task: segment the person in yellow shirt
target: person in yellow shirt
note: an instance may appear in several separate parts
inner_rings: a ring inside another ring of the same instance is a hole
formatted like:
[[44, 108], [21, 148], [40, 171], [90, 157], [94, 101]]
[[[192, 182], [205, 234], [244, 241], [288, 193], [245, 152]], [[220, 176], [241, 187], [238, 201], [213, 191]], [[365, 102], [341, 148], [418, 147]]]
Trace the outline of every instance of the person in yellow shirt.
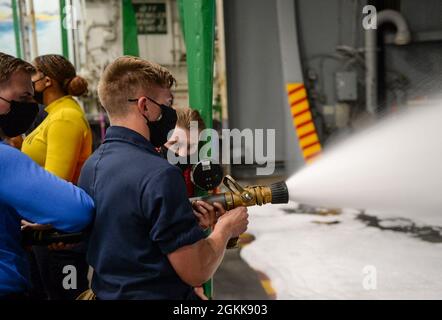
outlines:
[[22, 151], [47, 170], [61, 178], [76, 184], [83, 164], [92, 152], [92, 133], [84, 112], [72, 96], [81, 96], [87, 92], [87, 81], [76, 75], [75, 69], [71, 63], [62, 56], [54, 55], [46, 55], [35, 58], [34, 64], [38, 71], [32, 78], [35, 89], [35, 98], [37, 102], [46, 106], [45, 110], [48, 114], [44, 121], [31, 133], [25, 139], [22, 146]]
[[[84, 112], [73, 96], [83, 96], [87, 91], [88, 84], [85, 79], [77, 75], [74, 67], [65, 57], [58, 55], [45, 55], [37, 57], [32, 63], [37, 71], [32, 77], [36, 101], [46, 106], [47, 117], [23, 140], [22, 151], [29, 156], [37, 163], [50, 172], [63, 179], [76, 184], [78, 180], [81, 168], [92, 152], [92, 133]], [[88, 268], [85, 257], [85, 245], [83, 244], [71, 250], [50, 251], [44, 247], [34, 247], [30, 258], [36, 262], [31, 265], [31, 280], [34, 286], [34, 295], [41, 298], [58, 299], [74, 299], [82, 292], [88, 288], [87, 274]], [[76, 289], [63, 287], [63, 280], [66, 276], [63, 268], [68, 265], [72, 265], [76, 268], [77, 276]]]

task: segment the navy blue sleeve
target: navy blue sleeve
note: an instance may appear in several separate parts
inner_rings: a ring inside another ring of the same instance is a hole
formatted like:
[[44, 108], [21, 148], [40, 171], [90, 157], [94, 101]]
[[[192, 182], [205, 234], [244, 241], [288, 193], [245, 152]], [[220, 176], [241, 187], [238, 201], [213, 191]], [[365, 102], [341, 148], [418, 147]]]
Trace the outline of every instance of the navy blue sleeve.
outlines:
[[31, 222], [42, 224], [50, 224], [55, 228], [61, 231], [70, 232], [76, 232], [82, 230], [92, 221], [94, 206], [93, 200], [82, 190], [67, 182], [51, 174], [39, 166], [27, 156], [15, 149], [4, 144], [0, 144], [0, 200], [16, 210], [22, 218]]
[[150, 221], [151, 227], [150, 236], [152, 241], [158, 244], [161, 251], [165, 254], [171, 253], [184, 246], [192, 244], [206, 237], [204, 232], [199, 225], [192, 208], [188, 199], [184, 180], [180, 170], [175, 167], [171, 166], [160, 172], [148, 182], [143, 191], [143, 211], [146, 218]]

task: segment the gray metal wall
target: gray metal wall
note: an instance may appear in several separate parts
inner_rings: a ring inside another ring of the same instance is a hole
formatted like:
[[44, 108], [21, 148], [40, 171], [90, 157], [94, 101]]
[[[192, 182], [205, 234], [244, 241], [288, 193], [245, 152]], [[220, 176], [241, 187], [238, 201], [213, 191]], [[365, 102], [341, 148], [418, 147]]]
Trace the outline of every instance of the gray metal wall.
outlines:
[[346, 0], [297, 0], [296, 5], [298, 11], [297, 15], [301, 50], [305, 70], [309, 67], [313, 67], [320, 77], [324, 76], [323, 82], [324, 92], [331, 103], [335, 101], [336, 97], [334, 87], [334, 80], [333, 75], [340, 65], [340, 62], [328, 56], [334, 54], [337, 46], [342, 45], [357, 47], [363, 45], [363, 36], [361, 24], [361, 15], [362, 1]]
[[[408, 22], [412, 35], [412, 43], [405, 46], [398, 46], [388, 43], [385, 48], [385, 59], [387, 87], [387, 109], [401, 100], [406, 101], [424, 97], [439, 91], [442, 85], [442, 0], [403, 0], [399, 1], [390, 1]], [[363, 49], [364, 43], [364, 31], [361, 24], [362, 18], [362, 7], [368, 2], [364, 0], [297, 0], [296, 3], [301, 55], [305, 74], [312, 73], [317, 75], [318, 79], [314, 88], [320, 102], [316, 105], [320, 112], [324, 105], [336, 105], [335, 73], [343, 68], [345, 63], [332, 57], [336, 53], [335, 48], [339, 45], [343, 45]], [[365, 104], [363, 87], [359, 93], [362, 99], [351, 107], [363, 109]], [[387, 26], [381, 29], [385, 30], [387, 42], [394, 29]], [[363, 81], [363, 71], [359, 73]], [[326, 116], [326, 121], [333, 121]], [[400, 81], [405, 80], [408, 84]]]
[[284, 108], [286, 104], [284, 97], [285, 84], [283, 83], [282, 70], [276, 8], [276, 2], [267, 0], [225, 0], [225, 14], [226, 51], [229, 110], [229, 127], [241, 129], [248, 128], [276, 129], [276, 161], [285, 161], [285, 143], [286, 135], [284, 121]]
[[[228, 93], [229, 97], [229, 124], [231, 128], [273, 128], [277, 129], [276, 161], [284, 161], [287, 155], [288, 135], [293, 133], [284, 125], [286, 115], [283, 110], [287, 107], [281, 57], [281, 46], [278, 34], [277, 0], [225, 0], [225, 14]], [[342, 45], [363, 50], [364, 42], [364, 31], [362, 27], [362, 7], [367, 4], [368, 0], [294, 0], [296, 23], [305, 81], [309, 89], [309, 98], [312, 106], [319, 114], [317, 121], [326, 123], [324, 134], [318, 125], [322, 138], [340, 132], [334, 128], [334, 115], [328, 115], [323, 111], [333, 109], [337, 103], [335, 77], [336, 72], [344, 70], [347, 60], [336, 59], [336, 47]], [[385, 48], [385, 57], [387, 88], [387, 109], [401, 100], [407, 101], [424, 97], [442, 90], [442, 0], [393, 0], [379, 3], [392, 4], [403, 14], [411, 29], [412, 43], [401, 47], [388, 43]], [[359, 65], [358, 100], [351, 103], [352, 110], [359, 112], [365, 109], [364, 76], [363, 66]], [[386, 27], [387, 38], [394, 29]]]
[[412, 33], [412, 44], [403, 47], [391, 45], [387, 46], [385, 54], [385, 63], [388, 67], [388, 69], [400, 73], [407, 78], [410, 82], [405, 92], [397, 91], [390, 91], [387, 96], [389, 102], [394, 103], [394, 96], [403, 94], [405, 100], [417, 100], [428, 97], [436, 93], [442, 94], [442, 0], [424, 0], [420, 1], [406, 0], [402, 0], [400, 4], [400, 10], [407, 21]]

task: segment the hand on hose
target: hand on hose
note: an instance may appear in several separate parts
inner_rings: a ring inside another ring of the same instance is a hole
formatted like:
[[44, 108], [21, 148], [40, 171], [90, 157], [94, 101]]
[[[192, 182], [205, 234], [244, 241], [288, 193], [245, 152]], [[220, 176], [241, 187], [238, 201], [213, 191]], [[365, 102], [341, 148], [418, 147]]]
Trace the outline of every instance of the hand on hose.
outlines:
[[70, 250], [74, 248], [74, 247], [78, 245], [79, 244], [68, 244], [61, 242], [57, 242], [59, 243], [53, 243], [47, 246], [49, 250], [56, 251], [66, 250]]
[[225, 209], [221, 204], [216, 202], [212, 205], [203, 201], [199, 200], [192, 203], [194, 213], [197, 217], [200, 225], [204, 230], [208, 228], [214, 228], [215, 225], [219, 217], [225, 214]]
[[245, 207], [238, 207], [231, 210], [227, 211], [224, 215], [219, 218], [216, 228], [223, 228], [230, 233], [231, 238], [237, 237], [246, 231], [249, 222], [248, 219], [248, 209]]
[[41, 231], [48, 230], [52, 228], [52, 226], [48, 224], [42, 224], [32, 223], [28, 221], [24, 220], [21, 220], [21, 229], [22, 231], [29, 230]]
[[[52, 226], [48, 224], [42, 224], [32, 223], [28, 221], [24, 220], [21, 220], [21, 231], [33, 230], [34, 231], [43, 231], [52, 229]], [[49, 250], [59, 251], [60, 250], [69, 250], [75, 247], [78, 244], [67, 244], [60, 242], [56, 243], [53, 243], [47, 246]]]

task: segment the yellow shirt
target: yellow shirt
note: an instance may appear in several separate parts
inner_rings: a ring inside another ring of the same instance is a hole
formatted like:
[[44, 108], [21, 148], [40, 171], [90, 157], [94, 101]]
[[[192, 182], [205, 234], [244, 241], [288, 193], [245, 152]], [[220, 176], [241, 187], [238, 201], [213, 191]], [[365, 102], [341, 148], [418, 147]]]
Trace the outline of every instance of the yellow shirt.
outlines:
[[65, 96], [48, 105], [44, 110], [49, 114], [42, 123], [30, 134], [25, 139], [22, 146], [22, 151], [29, 156], [36, 162], [50, 172], [61, 178], [70, 182], [77, 183], [83, 164], [90, 155], [92, 151], [92, 133], [83, 111], [76, 101], [70, 96]]

